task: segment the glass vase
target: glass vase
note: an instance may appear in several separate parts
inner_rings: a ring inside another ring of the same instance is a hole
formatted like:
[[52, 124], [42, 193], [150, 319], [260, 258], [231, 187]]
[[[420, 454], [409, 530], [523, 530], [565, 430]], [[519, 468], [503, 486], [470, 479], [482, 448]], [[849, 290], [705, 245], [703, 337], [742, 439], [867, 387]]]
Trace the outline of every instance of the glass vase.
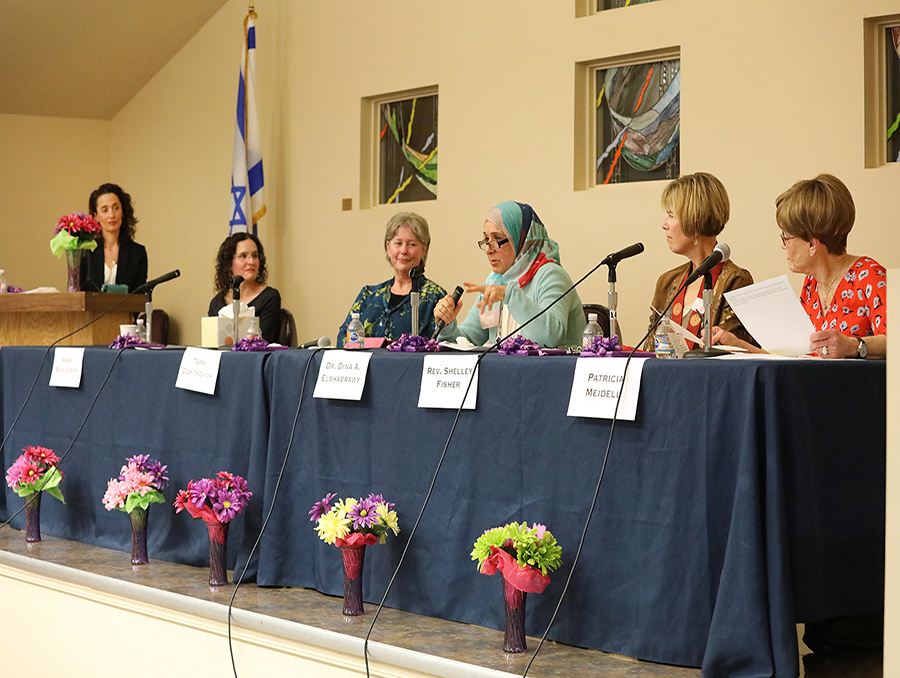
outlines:
[[79, 249], [66, 249], [67, 275], [67, 288], [68, 292], [77, 292], [81, 291], [80, 284], [80, 272], [83, 250]]
[[362, 590], [362, 574], [365, 550], [365, 545], [357, 546], [345, 546], [340, 546], [343, 567], [344, 581], [344, 591], [343, 614], [347, 616], [358, 616], [364, 613]]
[[508, 653], [520, 653], [526, 651], [525, 624], [526, 593], [516, 588], [507, 582], [505, 578], [502, 578], [503, 586], [505, 617], [504, 651]]
[[31, 543], [41, 542], [40, 509], [42, 492], [35, 492], [25, 498], [26, 536], [26, 542]]
[[149, 563], [147, 543], [147, 528], [149, 508], [135, 507], [129, 514], [131, 523], [132, 549], [132, 554], [131, 561], [133, 565], [140, 565]]
[[207, 523], [209, 542], [210, 570], [209, 577], [209, 586], [223, 586], [228, 584], [228, 579], [226, 566], [227, 540], [229, 523]]

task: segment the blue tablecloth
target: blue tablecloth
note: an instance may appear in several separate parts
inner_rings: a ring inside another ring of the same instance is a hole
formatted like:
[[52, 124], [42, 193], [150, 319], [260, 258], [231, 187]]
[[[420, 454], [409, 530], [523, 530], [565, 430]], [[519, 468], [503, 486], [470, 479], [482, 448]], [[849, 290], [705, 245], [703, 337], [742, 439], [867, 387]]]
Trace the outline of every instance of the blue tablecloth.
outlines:
[[[873, 361], [650, 361], [645, 365], [636, 422], [617, 422], [609, 463], [578, 569], [549, 638], [662, 663], [701, 666], [706, 677], [796, 675], [799, 667], [794, 623], [881, 609], [883, 598], [885, 441], [885, 364]], [[417, 408], [423, 356], [375, 351], [361, 403], [311, 398], [321, 354], [299, 351], [224, 356], [215, 397], [173, 389], [181, 352], [124, 353], [73, 451], [64, 486], [68, 507], [47, 500], [47, 533], [128, 550], [128, 530], [122, 513], [108, 514], [99, 503], [107, 480], [125, 457], [142, 451], [168, 464], [176, 487], [223, 469], [245, 474], [254, 494], [253, 510], [235, 522], [232, 559], [245, 557], [263, 512], [269, 509], [282, 463], [286, 468], [259, 556], [258, 583], [265, 586], [303, 586], [340, 596], [342, 584], [338, 550], [319, 541], [306, 514], [313, 502], [332, 491], [343, 497], [381, 493], [397, 505], [403, 533], [367, 550], [363, 584], [366, 600], [378, 602], [396, 565], [443, 449], [456, 412]], [[543, 594], [528, 596], [527, 632], [538, 636], [548, 621], [568, 573], [597, 480], [610, 422], [566, 417], [575, 359], [490, 355], [481, 364], [477, 410], [463, 412], [414, 541], [388, 599], [388, 605], [426, 615], [503, 628], [500, 578], [479, 575], [469, 557], [473, 541], [487, 528], [513, 520], [546, 523], [563, 546], [564, 565]], [[112, 361], [113, 351], [88, 349], [84, 385], [77, 391], [49, 388], [44, 374], [3, 455], [7, 467], [26, 443], [64, 449]], [[201, 522], [152, 509], [150, 556], [205, 564], [207, 539]], [[0, 350], [5, 432], [37, 368], [41, 349]], [[308, 361], [312, 360], [290, 454], [285, 458]], [[5, 514], [22, 502], [7, 490]]]

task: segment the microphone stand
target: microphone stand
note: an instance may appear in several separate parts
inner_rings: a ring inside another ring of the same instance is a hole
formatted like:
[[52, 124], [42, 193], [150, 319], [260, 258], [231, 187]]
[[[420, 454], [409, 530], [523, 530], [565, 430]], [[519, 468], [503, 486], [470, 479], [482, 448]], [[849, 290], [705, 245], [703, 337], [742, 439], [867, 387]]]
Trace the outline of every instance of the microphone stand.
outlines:
[[712, 277], [711, 272], [705, 272], [704, 277], [703, 304], [704, 304], [704, 329], [703, 338], [705, 346], [701, 348], [696, 348], [689, 351], [684, 354], [683, 358], [705, 358], [723, 355], [729, 353], [724, 350], [711, 347], [711, 306], [713, 290]]
[[411, 278], [412, 287], [410, 293], [411, 315], [411, 331], [412, 335], [419, 335], [419, 314], [420, 292], [421, 280], [423, 276], [418, 275]]
[[609, 326], [610, 337], [614, 336], [618, 336], [621, 343], [621, 336], [618, 325], [616, 313], [617, 301], [617, 295], [615, 285], [617, 281], [616, 270], [616, 265], [612, 262], [609, 266], [608, 275], [609, 289], [607, 306], [609, 310]]
[[239, 332], [239, 322], [240, 300], [240, 283], [233, 286], [233, 300], [232, 304], [233, 316], [233, 343], [236, 345], [240, 339]]
[[152, 321], [153, 313], [152, 294], [153, 288], [151, 287], [146, 290], [145, 313], [145, 335], [147, 336], [140, 338], [147, 343], [151, 343], [152, 331]]

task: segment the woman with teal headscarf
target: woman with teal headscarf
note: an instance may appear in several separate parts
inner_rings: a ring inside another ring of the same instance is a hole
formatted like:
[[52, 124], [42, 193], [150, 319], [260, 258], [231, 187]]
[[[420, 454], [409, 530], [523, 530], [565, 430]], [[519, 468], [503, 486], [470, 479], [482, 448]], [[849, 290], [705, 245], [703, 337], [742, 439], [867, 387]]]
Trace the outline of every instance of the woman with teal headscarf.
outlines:
[[[492, 271], [483, 284], [464, 283], [466, 292], [479, 294], [477, 302], [462, 322], [457, 323], [456, 318], [463, 305], [462, 299], [457, 305], [449, 295], [436, 304], [434, 317], [447, 323], [439, 337], [442, 341], [453, 341], [463, 337], [475, 345], [490, 343], [509, 334], [548, 306], [572, 285], [572, 280], [560, 264], [558, 244], [548, 236], [544, 226], [531, 206], [507, 200], [490, 210], [484, 223], [483, 239], [476, 244], [486, 253]], [[585, 319], [580, 299], [574, 289], [544, 314], [521, 331], [522, 336], [545, 347], [580, 345]]]

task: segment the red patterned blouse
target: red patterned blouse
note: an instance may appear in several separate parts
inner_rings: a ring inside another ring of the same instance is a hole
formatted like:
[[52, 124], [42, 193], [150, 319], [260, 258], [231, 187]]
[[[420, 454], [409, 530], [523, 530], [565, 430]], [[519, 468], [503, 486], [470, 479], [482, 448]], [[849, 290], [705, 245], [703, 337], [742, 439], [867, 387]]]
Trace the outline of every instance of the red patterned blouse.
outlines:
[[859, 257], [840, 281], [834, 293], [830, 308], [822, 312], [816, 281], [812, 276], [806, 276], [800, 298], [803, 306], [817, 330], [836, 329], [842, 334], [858, 337], [886, 334], [886, 273], [885, 268], [869, 257]]

